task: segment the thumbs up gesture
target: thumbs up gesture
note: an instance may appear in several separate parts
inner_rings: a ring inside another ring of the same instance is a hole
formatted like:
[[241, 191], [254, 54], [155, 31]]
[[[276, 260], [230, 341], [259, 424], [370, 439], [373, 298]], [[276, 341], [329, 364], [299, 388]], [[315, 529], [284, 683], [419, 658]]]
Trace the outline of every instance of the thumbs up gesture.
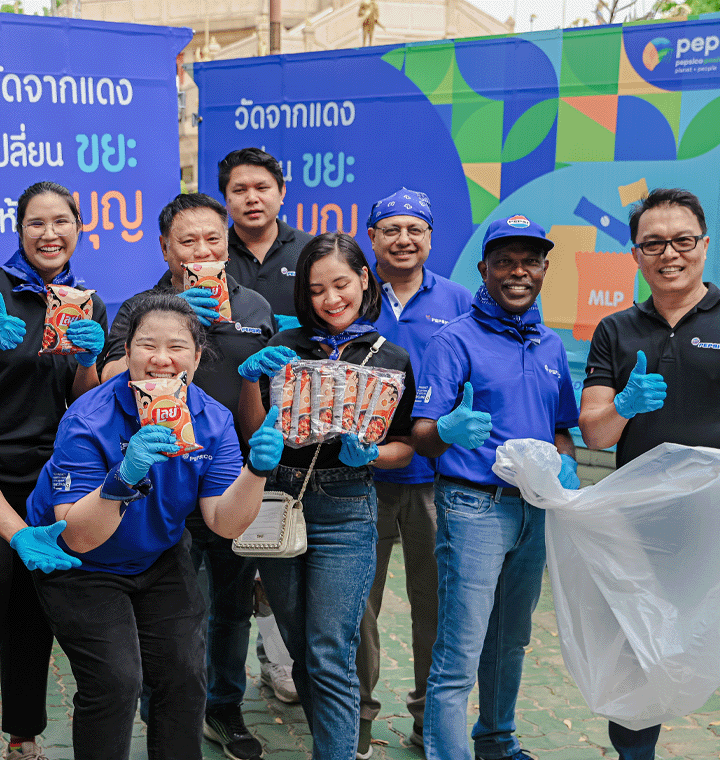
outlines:
[[251, 449], [249, 459], [252, 471], [260, 477], [267, 477], [279, 463], [282, 454], [284, 443], [282, 433], [274, 427], [278, 416], [279, 410], [277, 406], [272, 406], [260, 428], [252, 435], [248, 443]]
[[614, 403], [618, 414], [627, 419], [632, 419], [637, 413], [645, 413], [657, 410], [663, 406], [666, 395], [667, 386], [662, 376], [657, 373], [647, 373], [647, 359], [643, 351], [638, 351], [636, 364], [623, 391], [615, 396]]
[[489, 437], [492, 427], [491, 416], [487, 413], [473, 410], [473, 390], [471, 382], [465, 382], [463, 396], [460, 404], [450, 413], [439, 418], [437, 422], [437, 428], [439, 436], [445, 443], [456, 444], [469, 449], [477, 448]]
[[25, 322], [20, 318], [7, 314], [6, 306], [2, 294], [0, 294], [0, 350], [7, 350], [16, 348], [23, 340], [26, 330]]

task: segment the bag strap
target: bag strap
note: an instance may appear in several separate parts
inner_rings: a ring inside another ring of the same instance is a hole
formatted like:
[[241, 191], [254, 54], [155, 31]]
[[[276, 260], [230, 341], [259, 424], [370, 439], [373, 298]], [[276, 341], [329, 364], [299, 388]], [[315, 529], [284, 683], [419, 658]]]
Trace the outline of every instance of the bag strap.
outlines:
[[[317, 460], [322, 443], [319, 443], [316, 448], [313, 458], [305, 478], [300, 492], [297, 498], [301, 510], [302, 508], [302, 498], [309, 482], [309, 480]], [[386, 340], [385, 336], [379, 336], [379, 337], [372, 346], [360, 366], [365, 366], [366, 364], [373, 355], [377, 353]]]

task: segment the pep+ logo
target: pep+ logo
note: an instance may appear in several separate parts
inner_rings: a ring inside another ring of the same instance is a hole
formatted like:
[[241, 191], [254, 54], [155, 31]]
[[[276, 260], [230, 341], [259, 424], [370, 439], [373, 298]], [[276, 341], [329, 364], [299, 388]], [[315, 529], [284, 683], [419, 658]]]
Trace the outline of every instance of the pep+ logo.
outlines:
[[653, 71], [657, 66], [671, 51], [671, 41], [661, 36], [650, 41], [646, 46], [643, 51], [642, 59], [643, 63], [648, 70]]

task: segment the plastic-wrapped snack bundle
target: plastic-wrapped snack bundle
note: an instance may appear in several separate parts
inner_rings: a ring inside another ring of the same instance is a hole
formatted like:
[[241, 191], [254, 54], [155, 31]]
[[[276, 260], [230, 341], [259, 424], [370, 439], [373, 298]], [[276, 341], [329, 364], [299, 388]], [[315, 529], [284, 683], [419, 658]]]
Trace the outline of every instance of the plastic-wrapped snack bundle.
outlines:
[[134, 390], [141, 426], [152, 424], [162, 425], [173, 430], [179, 451], [166, 454], [170, 457], [180, 456], [204, 447], [196, 443], [192, 421], [186, 401], [187, 395], [187, 372], [182, 372], [177, 377], [137, 381], [130, 381], [129, 386]]
[[326, 437], [339, 431], [333, 429], [333, 413], [335, 382], [335, 369], [331, 363], [323, 362], [313, 369], [312, 378], [312, 429], [313, 437], [319, 442], [324, 441]]
[[354, 418], [353, 431], [358, 432], [363, 425], [364, 421], [372, 400], [373, 394], [378, 383], [378, 379], [376, 374], [369, 370], [363, 368], [359, 370], [359, 375], [357, 399]]
[[69, 325], [73, 322], [80, 319], [91, 319], [93, 312], [92, 294], [95, 290], [81, 290], [64, 286], [49, 284], [47, 288], [47, 305], [42, 345], [39, 355], [46, 354], [73, 354], [85, 351], [85, 349], [75, 346], [67, 337], [66, 332]]
[[290, 433], [287, 442], [289, 446], [300, 447], [315, 441], [312, 436], [311, 423], [312, 400], [311, 385], [312, 371], [301, 366], [296, 368], [295, 373], [296, 377], [293, 401]]
[[202, 287], [209, 289], [213, 297], [219, 301], [218, 315], [214, 322], [227, 322], [232, 321], [230, 301], [225, 270], [225, 262], [195, 262], [182, 265], [184, 271], [183, 282], [183, 289], [187, 290], [191, 288]]
[[358, 398], [359, 382], [359, 375], [358, 368], [349, 365], [345, 365], [344, 378], [344, 386], [341, 398], [340, 423], [340, 428], [341, 432], [352, 432], [354, 429], [355, 409]]
[[361, 442], [366, 444], [373, 443], [380, 443], [386, 436], [400, 398], [404, 390], [404, 373], [400, 372], [386, 371], [379, 376], [371, 401], [370, 406], [365, 415], [362, 425], [359, 429], [358, 436]]
[[295, 386], [295, 376], [294, 369], [292, 364], [287, 364], [284, 368], [274, 375], [271, 381], [271, 403], [278, 406], [280, 412], [277, 419], [275, 427], [281, 431], [286, 440], [290, 433], [292, 418], [292, 409]]

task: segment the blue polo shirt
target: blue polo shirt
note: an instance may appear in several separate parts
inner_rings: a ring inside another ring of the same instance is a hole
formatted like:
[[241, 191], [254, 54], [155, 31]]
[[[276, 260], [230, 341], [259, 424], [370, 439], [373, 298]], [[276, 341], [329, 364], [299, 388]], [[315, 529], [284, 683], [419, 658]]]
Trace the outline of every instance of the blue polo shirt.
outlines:
[[436, 462], [436, 470], [442, 475], [460, 478], [480, 484], [508, 485], [492, 472], [496, 448], [508, 440], [518, 438], [532, 438], [553, 443], [556, 430], [574, 427], [578, 421], [578, 413], [565, 351], [560, 339], [553, 331], [541, 324], [537, 325], [540, 335], [524, 336], [496, 320], [477, 320], [474, 309], [444, 327], [432, 337], [423, 358], [412, 417], [436, 420], [454, 409], [461, 400], [464, 383], [470, 381], [474, 389], [473, 410], [491, 413], [492, 431], [489, 438], [473, 451], [453, 444]]
[[[62, 548], [83, 560], [82, 570], [132, 575], [148, 569], [162, 553], [176, 544], [182, 536], [185, 518], [195, 509], [198, 498], [222, 495], [239, 474], [243, 463], [231, 412], [191, 383], [188, 389], [188, 406], [192, 417], [196, 439], [204, 448], [151, 466], [148, 476], [154, 487], [147, 497], [130, 502], [116, 531], [105, 543], [86, 553], [74, 553], [59, 539]], [[130, 374], [126, 371], [82, 396], [69, 407], [60, 424], [52, 457], [44, 466], [35, 489], [28, 499], [28, 523], [33, 526], [53, 524], [56, 519], [54, 509], [56, 505], [75, 502], [101, 485], [110, 469], [122, 459], [129, 440], [140, 428], [135, 399], [128, 383]]]
[[[415, 375], [419, 372], [423, 354], [433, 334], [440, 328], [458, 316], [467, 312], [471, 306], [472, 295], [465, 287], [433, 273], [426, 268], [423, 269], [423, 281], [420, 288], [405, 305], [400, 314], [396, 315], [401, 307], [389, 283], [384, 283], [379, 276], [375, 264], [373, 272], [381, 287], [382, 299], [381, 313], [375, 324], [377, 331], [391, 342], [408, 350]], [[388, 470], [375, 469], [374, 477], [377, 481], [400, 483], [432, 483], [434, 476], [434, 461], [416, 454], [407, 467]]]

